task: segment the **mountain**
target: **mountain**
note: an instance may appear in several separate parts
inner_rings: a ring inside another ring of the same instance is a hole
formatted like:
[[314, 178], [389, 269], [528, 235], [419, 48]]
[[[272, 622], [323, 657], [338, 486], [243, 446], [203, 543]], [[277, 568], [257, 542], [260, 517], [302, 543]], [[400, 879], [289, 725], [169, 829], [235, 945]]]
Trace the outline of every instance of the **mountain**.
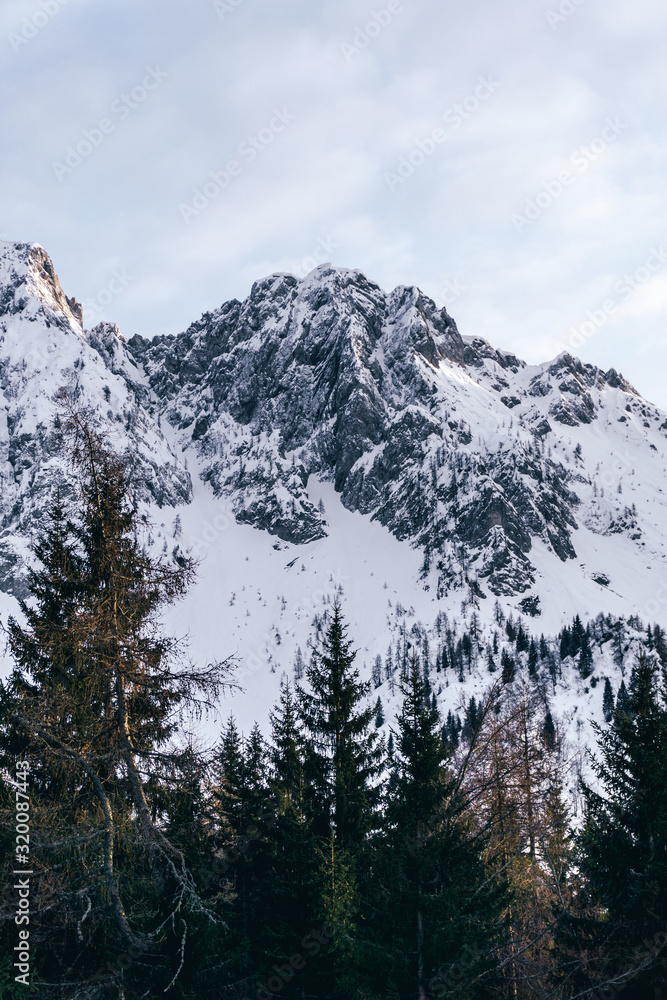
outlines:
[[452, 318], [416, 289], [400, 287], [388, 295], [361, 274], [324, 265], [302, 281], [280, 274], [255, 284], [246, 302], [231, 301], [191, 326], [184, 334], [147, 341], [135, 336], [127, 345], [137, 366], [145, 371], [162, 413], [176, 431], [181, 447], [195, 451], [214, 493], [229, 498], [236, 518], [298, 545], [324, 536], [326, 529], [306, 490], [311, 474], [333, 484], [345, 507], [370, 517], [424, 552], [423, 577], [435, 586], [438, 597], [470, 585], [478, 594], [511, 595], [530, 592], [538, 577], [538, 560], [571, 561], [591, 543], [575, 544], [577, 531], [596, 537], [619, 534], [643, 547], [644, 532], [652, 533], [617, 488], [627, 469], [618, 468], [618, 456], [636, 455], [632, 464], [665, 452], [665, 415], [649, 404], [614, 370], [604, 373], [565, 354], [549, 365], [531, 367], [480, 339], [462, 338]]
[[[191, 478], [160, 432], [159, 426], [141, 405], [143, 375], [134, 368], [117, 329], [102, 323], [93, 331], [83, 331], [81, 306], [63, 292], [49, 256], [37, 245], [0, 243], [0, 589], [23, 596], [26, 561], [29, 557], [29, 542], [40, 526], [48, 498], [59, 485], [66, 492], [73, 487], [73, 479], [62, 459], [55, 420], [57, 409], [51, 397], [64, 384], [76, 388], [83, 402], [91, 407], [118, 450], [130, 456], [139, 500], [172, 506], [190, 501], [192, 492]], [[124, 375], [116, 374], [116, 354], [123, 354]]]
[[[438, 646], [444, 615], [466, 622], [472, 614], [489, 636], [502, 615], [525, 616], [537, 630], [553, 636], [578, 612], [585, 621], [604, 615], [664, 620], [665, 559], [667, 414], [652, 406], [615, 370], [604, 372], [567, 354], [533, 367], [481, 339], [462, 336], [452, 318], [414, 287], [399, 287], [387, 294], [358, 271], [323, 265], [302, 280], [280, 273], [256, 282], [244, 303], [234, 300], [203, 316], [181, 334], [128, 340], [109, 322], [87, 329], [80, 304], [63, 293], [48, 254], [38, 245], [0, 243], [0, 590], [21, 597], [33, 538], [55, 487], [70, 491], [75, 483], [62, 458], [53, 395], [62, 384], [73, 388], [132, 466], [132, 482], [150, 523], [150, 542], [166, 551], [190, 548], [201, 560], [199, 584], [170, 617], [170, 625], [192, 636], [193, 653], [204, 658], [236, 653], [248, 695], [239, 712], [266, 712], [281, 672], [307, 652], [308, 635], [335, 591], [342, 592], [366, 671], [403, 635]], [[584, 694], [599, 717], [601, 694], [574, 677], [560, 681], [571, 715]], [[476, 680], [440, 685], [446, 703], [489, 682], [482, 670]], [[599, 641], [599, 671], [620, 680], [622, 665], [606, 655]]]

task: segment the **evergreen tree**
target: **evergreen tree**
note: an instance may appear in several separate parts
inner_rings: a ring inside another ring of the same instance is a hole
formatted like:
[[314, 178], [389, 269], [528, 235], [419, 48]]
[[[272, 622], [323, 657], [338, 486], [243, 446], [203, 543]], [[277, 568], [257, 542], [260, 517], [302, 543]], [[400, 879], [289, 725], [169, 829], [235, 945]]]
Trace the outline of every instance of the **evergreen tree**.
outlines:
[[570, 651], [569, 655], [576, 656], [583, 647], [586, 631], [583, 626], [580, 616], [577, 614], [573, 620], [572, 628], [570, 634]]
[[626, 630], [624, 620], [621, 618], [614, 624], [612, 641], [614, 661], [618, 667], [623, 668], [626, 650]]
[[213, 792], [218, 831], [218, 841], [224, 857], [223, 870], [229, 885], [229, 893], [224, 912], [227, 925], [230, 929], [225, 943], [228, 968], [240, 977], [244, 970], [261, 966], [271, 942], [273, 905], [270, 899], [272, 852], [272, 831], [275, 824], [275, 809], [269, 790], [268, 750], [256, 723], [246, 740], [239, 732], [234, 719], [231, 715], [222, 733], [213, 764], [213, 771], [216, 780]]
[[481, 859], [484, 843], [472, 834], [462, 820], [462, 804], [456, 793], [456, 780], [447, 771], [448, 751], [440, 735], [441, 723], [438, 711], [428, 697], [416, 658], [411, 657], [409, 681], [402, 686], [403, 704], [398, 720], [397, 749], [392, 765], [391, 793], [387, 808], [387, 824], [382, 842], [384, 859], [378, 862], [381, 880], [373, 908], [374, 923], [368, 928], [364, 970], [370, 981], [367, 988], [375, 995], [389, 995], [392, 988], [399, 996], [427, 997], [445, 989], [451, 968], [466, 949], [472, 956], [466, 971], [472, 981], [486, 969], [496, 930], [492, 924], [499, 911], [498, 894], [487, 879]]
[[337, 845], [344, 848], [359, 848], [373, 825], [377, 794], [371, 785], [380, 765], [376, 734], [369, 731], [374, 712], [370, 707], [362, 708], [361, 704], [370, 692], [370, 685], [360, 681], [358, 670], [353, 666], [356, 655], [349, 641], [340, 606], [336, 600], [320, 648], [316, 650], [306, 675], [311, 690], [298, 689], [300, 720], [310, 740], [307, 764], [316, 801], [313, 805], [316, 831], [328, 841], [330, 824], [334, 826]]
[[246, 787], [246, 769], [242, 738], [232, 714], [223, 730], [218, 750], [215, 757], [214, 770], [217, 780], [217, 786], [213, 796], [220, 803], [220, 814], [229, 829], [230, 838], [241, 837], [248, 818]]
[[297, 682], [303, 678], [305, 667], [301, 647], [299, 646], [296, 651], [294, 665], [294, 677]]
[[[58, 396], [66, 414], [63, 429], [70, 459], [79, 474], [79, 495], [70, 501], [57, 497], [35, 552], [40, 565], [29, 573], [30, 603], [20, 603], [25, 626], [10, 618], [7, 637], [17, 667], [0, 692], [3, 753], [12, 758], [18, 750], [34, 762], [34, 833], [43, 869], [53, 873], [40, 884], [48, 903], [48, 931], [39, 950], [39, 962], [51, 981], [70, 974], [68, 966], [81, 951], [80, 922], [87, 899], [85, 938], [88, 944], [74, 974], [84, 982], [107, 958], [131, 949], [137, 954], [163, 954], [154, 960], [152, 981], [163, 989], [183, 968], [187, 935], [204, 910], [185, 852], [168, 838], [157, 814], [167, 799], [174, 769], [187, 764], [181, 752], [172, 749], [178, 711], [219, 695], [225, 668], [217, 664], [203, 672], [177, 664], [178, 646], [161, 632], [161, 614], [170, 603], [185, 592], [195, 567], [180, 556], [178, 566], [154, 558], [141, 546], [139, 514], [131, 502], [127, 470], [66, 392]], [[102, 972], [102, 980], [139, 984], [147, 966], [134, 961], [127, 974]]]
[[591, 676], [593, 668], [593, 656], [588, 631], [584, 631], [581, 639], [578, 663], [578, 669], [581, 676], [584, 680]]
[[279, 702], [270, 713], [271, 731], [269, 790], [274, 817], [270, 835], [270, 856], [263, 889], [265, 909], [263, 927], [266, 942], [263, 963], [268, 975], [272, 965], [293, 952], [295, 941], [299, 941], [308, 927], [316, 925], [318, 918], [316, 892], [316, 846], [312, 832], [312, 822], [306, 807], [308, 797], [305, 783], [304, 740], [298, 717], [298, 705], [288, 680], [281, 681]]
[[603, 696], [603, 715], [606, 723], [611, 723], [614, 711], [614, 699], [613, 690], [609, 679], [607, 676], [605, 680]]
[[502, 679], [504, 684], [509, 684], [514, 680], [515, 674], [515, 661], [504, 648], [501, 657]]
[[553, 751], [556, 747], [556, 730], [550, 710], [547, 710], [542, 730], [542, 738], [545, 745], [549, 751]]
[[[660, 697], [654, 663], [641, 656], [633, 669], [625, 709], [617, 711], [608, 729], [595, 726], [598, 736], [598, 756], [594, 761], [594, 769], [600, 785], [599, 793], [584, 784], [586, 810], [584, 827], [578, 838], [581, 866], [591, 898], [604, 908], [606, 919], [597, 927], [603, 953], [600, 970], [603, 984], [614, 981], [629, 968], [634, 972], [625, 988], [628, 998], [660, 998], [667, 975], [667, 958], [654, 943], [659, 939], [664, 942], [664, 930], [667, 923], [667, 711]], [[637, 948], [643, 950], [642, 958], [637, 959]]]
[[574, 654], [573, 653], [571, 639], [571, 634], [569, 628], [565, 625], [560, 635], [560, 642], [559, 653], [561, 661]]
[[534, 639], [531, 639], [530, 643], [528, 661], [528, 669], [529, 675], [533, 678], [537, 678], [538, 651]]
[[456, 720], [451, 711], [449, 709], [446, 721], [443, 728], [442, 734], [445, 745], [451, 753], [459, 747], [459, 730], [457, 726]]
[[461, 735], [463, 740], [469, 744], [472, 739], [478, 730], [479, 722], [477, 701], [472, 695], [468, 705]]
[[384, 724], [385, 720], [381, 698], [379, 696], [375, 705], [375, 725], [377, 729], [381, 728]]
[[653, 643], [663, 670], [667, 667], [667, 643], [664, 630], [658, 624], [654, 624]]

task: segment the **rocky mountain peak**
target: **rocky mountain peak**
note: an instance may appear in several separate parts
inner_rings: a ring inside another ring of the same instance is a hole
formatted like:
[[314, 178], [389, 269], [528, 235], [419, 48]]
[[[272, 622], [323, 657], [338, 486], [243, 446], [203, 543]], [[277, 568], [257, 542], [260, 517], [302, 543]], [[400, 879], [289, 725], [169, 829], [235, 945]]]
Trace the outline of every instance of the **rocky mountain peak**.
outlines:
[[0, 286], [2, 290], [0, 301], [0, 315], [28, 309], [28, 315], [33, 315], [40, 305], [48, 321], [60, 323], [64, 320], [81, 329], [83, 321], [82, 306], [73, 298], [69, 298], [63, 291], [51, 260], [45, 250], [38, 244], [0, 242]]
[[[145, 497], [167, 506], [191, 499], [190, 479], [174, 452], [189, 456], [216, 497], [225, 499], [236, 519], [297, 546], [326, 537], [330, 527], [311, 490], [313, 478], [333, 485], [344, 506], [378, 522], [423, 554], [422, 579], [440, 597], [461, 589], [481, 596], [524, 594], [536, 588], [549, 563], [573, 563], [600, 538], [622, 533], [637, 548], [642, 546], [650, 524], [626, 498], [615, 471], [618, 453], [654, 463], [663, 452], [667, 420], [613, 369], [606, 373], [567, 354], [533, 367], [479, 337], [462, 337], [453, 318], [416, 287], [400, 286], [387, 293], [360, 271], [324, 264], [302, 279], [278, 272], [255, 282], [245, 301], [232, 300], [203, 315], [181, 334], [127, 341], [112, 323], [82, 331], [76, 303], [64, 294], [47, 254], [34, 244], [0, 246], [0, 371], [7, 413], [5, 533], [8, 539], [44, 494], [48, 464], [56, 460], [48, 433], [54, 416], [49, 394], [64, 383], [77, 386], [122, 449], [132, 456]], [[602, 476], [614, 477], [615, 492], [603, 483]], [[169, 427], [170, 446], [161, 428]]]

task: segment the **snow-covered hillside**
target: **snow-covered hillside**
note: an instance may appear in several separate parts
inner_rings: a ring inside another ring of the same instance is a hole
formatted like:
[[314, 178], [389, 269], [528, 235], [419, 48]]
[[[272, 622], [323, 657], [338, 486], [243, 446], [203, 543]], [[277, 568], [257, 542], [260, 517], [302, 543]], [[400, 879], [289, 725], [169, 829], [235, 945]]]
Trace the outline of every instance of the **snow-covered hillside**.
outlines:
[[[302, 280], [277, 274], [255, 284], [246, 302], [229, 301], [178, 336], [125, 340], [110, 323], [86, 331], [80, 305], [63, 293], [48, 255], [37, 245], [0, 243], [0, 476], [0, 586], [5, 614], [24, 591], [24, 568], [51, 489], [72, 479], [60, 455], [52, 396], [62, 384], [78, 389], [117, 448], [133, 462], [133, 483], [153, 523], [151, 542], [160, 549], [189, 548], [200, 558], [199, 582], [170, 617], [170, 628], [189, 635], [196, 660], [237, 656], [239, 680], [247, 690], [230, 704], [244, 728], [256, 717], [264, 724], [282, 673], [308, 657], [308, 639], [335, 593], [339, 593], [364, 667], [390, 715], [397, 691], [386, 666], [409, 640], [433, 661], [433, 687], [446, 711], [483, 690], [493, 678], [483, 653], [475, 654], [460, 679], [456, 669], [437, 670], [448, 627], [480, 633], [480, 651], [496, 632], [507, 643], [499, 615], [520, 619], [536, 638], [553, 636], [578, 613], [585, 623], [601, 614], [666, 624], [667, 574], [664, 528], [667, 523], [667, 415], [645, 400], [616, 371], [603, 372], [566, 354], [547, 364], [531, 366], [481, 340], [462, 337], [453, 319], [413, 287], [385, 293], [360, 273], [324, 265]], [[617, 691], [624, 667], [600, 632], [594, 646], [594, 683], [583, 679], [567, 658], [552, 677], [543, 661], [544, 697], [561, 715], [572, 738], [590, 739], [588, 718], [601, 718], [602, 678], [607, 675]], [[629, 658], [638, 630], [632, 624], [626, 634]]]

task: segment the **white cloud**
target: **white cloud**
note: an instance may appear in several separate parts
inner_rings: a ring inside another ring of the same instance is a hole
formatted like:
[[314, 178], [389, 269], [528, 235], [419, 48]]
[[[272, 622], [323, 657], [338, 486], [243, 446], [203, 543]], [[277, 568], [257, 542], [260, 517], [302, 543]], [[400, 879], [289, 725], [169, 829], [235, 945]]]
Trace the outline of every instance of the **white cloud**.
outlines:
[[[414, 282], [436, 298], [448, 282], [458, 290], [448, 306], [463, 333], [479, 334], [536, 362], [558, 352], [570, 327], [596, 308], [614, 278], [636, 268], [666, 231], [667, 145], [662, 135], [667, 86], [662, 41], [667, 11], [652, 0], [588, 0], [553, 28], [545, 13], [558, 7], [558, 0], [470, 0], [465, 7], [408, 1], [348, 60], [342, 50], [386, 3], [243, 0], [220, 18], [210, 0], [119, 0], [111, 9], [88, 0], [69, 0], [31, 39], [14, 51], [7, 37], [40, 7], [12, 1], [3, 5], [0, 38], [5, 47], [1, 83], [0, 228], [14, 239], [38, 240], [51, 252], [68, 293], [85, 300], [104, 288], [114, 267], [126, 267], [135, 280], [108, 305], [108, 314], [127, 334], [176, 331], [228, 297], [246, 295], [254, 279], [308, 259], [320, 239], [335, 236], [334, 263], [360, 268], [385, 287]], [[667, 391], [654, 373], [667, 365], [664, 279], [659, 275], [580, 348], [586, 360], [621, 369], [646, 393], [667, 407]], [[62, 184], [55, 179], [51, 164], [157, 63], [169, 76]], [[178, 211], [212, 170], [219, 170], [284, 106], [296, 118], [187, 226]], [[609, 116], [628, 125], [530, 224], [517, 232], [511, 219], [570, 163], [574, 152], [598, 138]], [[448, 137], [393, 191], [383, 176], [441, 125]], [[500, 85], [453, 128], [444, 115], [473, 96], [480, 77], [496, 80]]]

